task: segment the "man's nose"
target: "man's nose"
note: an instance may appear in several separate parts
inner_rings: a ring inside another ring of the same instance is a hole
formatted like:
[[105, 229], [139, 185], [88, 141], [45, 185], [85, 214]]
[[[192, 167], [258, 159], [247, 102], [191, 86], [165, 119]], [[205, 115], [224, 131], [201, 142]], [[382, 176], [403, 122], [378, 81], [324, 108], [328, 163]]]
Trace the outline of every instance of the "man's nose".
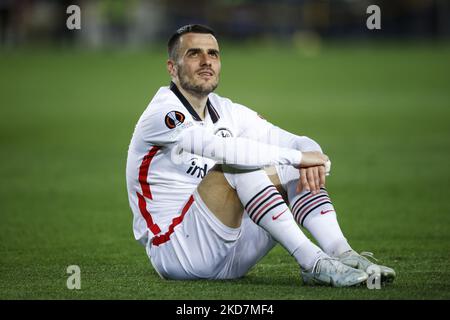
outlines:
[[211, 66], [211, 60], [208, 54], [207, 53], [203, 53], [201, 54], [201, 58], [200, 62], [202, 66], [205, 65]]

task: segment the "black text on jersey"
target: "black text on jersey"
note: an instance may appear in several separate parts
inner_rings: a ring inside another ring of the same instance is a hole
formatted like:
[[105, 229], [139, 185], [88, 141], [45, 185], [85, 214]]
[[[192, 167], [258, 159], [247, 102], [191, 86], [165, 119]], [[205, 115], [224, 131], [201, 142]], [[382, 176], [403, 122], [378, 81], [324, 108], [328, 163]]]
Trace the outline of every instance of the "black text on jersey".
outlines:
[[198, 158], [193, 158], [189, 161], [191, 161], [191, 165], [187, 171], [186, 173], [192, 175], [193, 177], [196, 173], [197, 174], [197, 178], [199, 178], [203, 179], [208, 171], [208, 167], [207, 164], [204, 164], [203, 167], [198, 166], [197, 163]]

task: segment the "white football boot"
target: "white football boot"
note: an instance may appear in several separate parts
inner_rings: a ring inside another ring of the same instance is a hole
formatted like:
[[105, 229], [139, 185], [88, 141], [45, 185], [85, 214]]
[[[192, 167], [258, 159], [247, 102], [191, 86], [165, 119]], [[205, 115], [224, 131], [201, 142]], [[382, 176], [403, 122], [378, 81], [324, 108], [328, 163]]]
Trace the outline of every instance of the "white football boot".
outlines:
[[362, 252], [359, 254], [353, 250], [349, 251], [345, 252], [336, 258], [344, 264], [353, 268], [359, 269], [364, 271], [370, 276], [374, 274], [378, 273], [382, 284], [393, 282], [396, 276], [395, 271], [391, 268], [385, 266], [379, 265], [369, 260], [368, 258], [378, 261], [373, 257], [373, 253], [369, 252]]
[[336, 287], [347, 287], [357, 285], [367, 281], [368, 276], [364, 271], [352, 268], [347, 266], [335, 259], [328, 257], [318, 259], [313, 267], [309, 270], [302, 270], [301, 273], [304, 283], [308, 285], [326, 285]]

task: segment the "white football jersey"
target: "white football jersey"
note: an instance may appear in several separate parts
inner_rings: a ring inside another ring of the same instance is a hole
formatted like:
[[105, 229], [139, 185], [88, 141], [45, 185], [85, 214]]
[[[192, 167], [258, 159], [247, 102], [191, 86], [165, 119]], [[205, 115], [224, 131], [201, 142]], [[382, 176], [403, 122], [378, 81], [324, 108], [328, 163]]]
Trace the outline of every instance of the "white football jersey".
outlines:
[[[166, 233], [171, 224], [180, 216], [184, 206], [197, 186], [216, 162], [216, 152], [212, 152], [207, 158], [200, 152], [188, 152], [180, 146], [180, 139], [184, 137], [183, 145], [186, 145], [186, 133], [198, 128], [216, 138], [235, 139], [240, 149], [230, 149], [232, 153], [239, 154], [249, 150], [259, 141], [275, 146], [259, 145], [263, 155], [261, 161], [249, 160], [236, 160], [235, 164], [275, 165], [280, 164], [298, 165], [302, 156], [299, 150], [316, 149], [318, 145], [308, 138], [295, 136], [274, 126], [246, 107], [232, 102], [213, 93], [209, 94], [204, 119], [203, 121], [178, 89], [172, 82], [170, 87], [161, 87], [156, 94], [138, 121], [129, 147], [126, 171], [127, 186], [130, 205], [134, 215], [133, 228], [135, 238], [144, 245], [155, 236]], [[247, 138], [256, 141], [248, 148], [242, 145], [239, 137]], [[224, 139], [212, 139], [213, 143], [220, 142]]]

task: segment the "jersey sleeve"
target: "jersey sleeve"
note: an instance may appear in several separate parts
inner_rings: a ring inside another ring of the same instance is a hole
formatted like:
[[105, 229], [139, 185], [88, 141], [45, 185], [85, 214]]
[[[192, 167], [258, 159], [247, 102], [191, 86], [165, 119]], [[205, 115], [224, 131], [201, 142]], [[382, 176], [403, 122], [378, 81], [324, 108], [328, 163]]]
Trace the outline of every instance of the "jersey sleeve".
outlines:
[[145, 142], [160, 146], [166, 146], [177, 142], [181, 133], [186, 129], [193, 126], [193, 120], [190, 115], [186, 113], [186, 111], [181, 108], [168, 105], [150, 105], [142, 116], [138, 124], [138, 129], [141, 133], [142, 138]]
[[255, 168], [278, 165], [291, 165], [295, 167], [299, 167], [302, 159], [302, 152], [298, 150], [271, 145], [253, 140], [243, 137], [223, 137], [215, 135], [211, 132], [202, 127], [194, 126], [180, 133], [178, 146], [184, 151], [193, 154], [212, 159], [221, 164], [226, 164], [241, 168]]
[[256, 141], [287, 148], [292, 148], [303, 152], [310, 151], [318, 151], [322, 152], [320, 145], [311, 138], [304, 136], [299, 136], [291, 133], [274, 125], [259, 115], [254, 111], [242, 105], [234, 103], [236, 109], [237, 109], [240, 134], [241, 137], [245, 137]]

